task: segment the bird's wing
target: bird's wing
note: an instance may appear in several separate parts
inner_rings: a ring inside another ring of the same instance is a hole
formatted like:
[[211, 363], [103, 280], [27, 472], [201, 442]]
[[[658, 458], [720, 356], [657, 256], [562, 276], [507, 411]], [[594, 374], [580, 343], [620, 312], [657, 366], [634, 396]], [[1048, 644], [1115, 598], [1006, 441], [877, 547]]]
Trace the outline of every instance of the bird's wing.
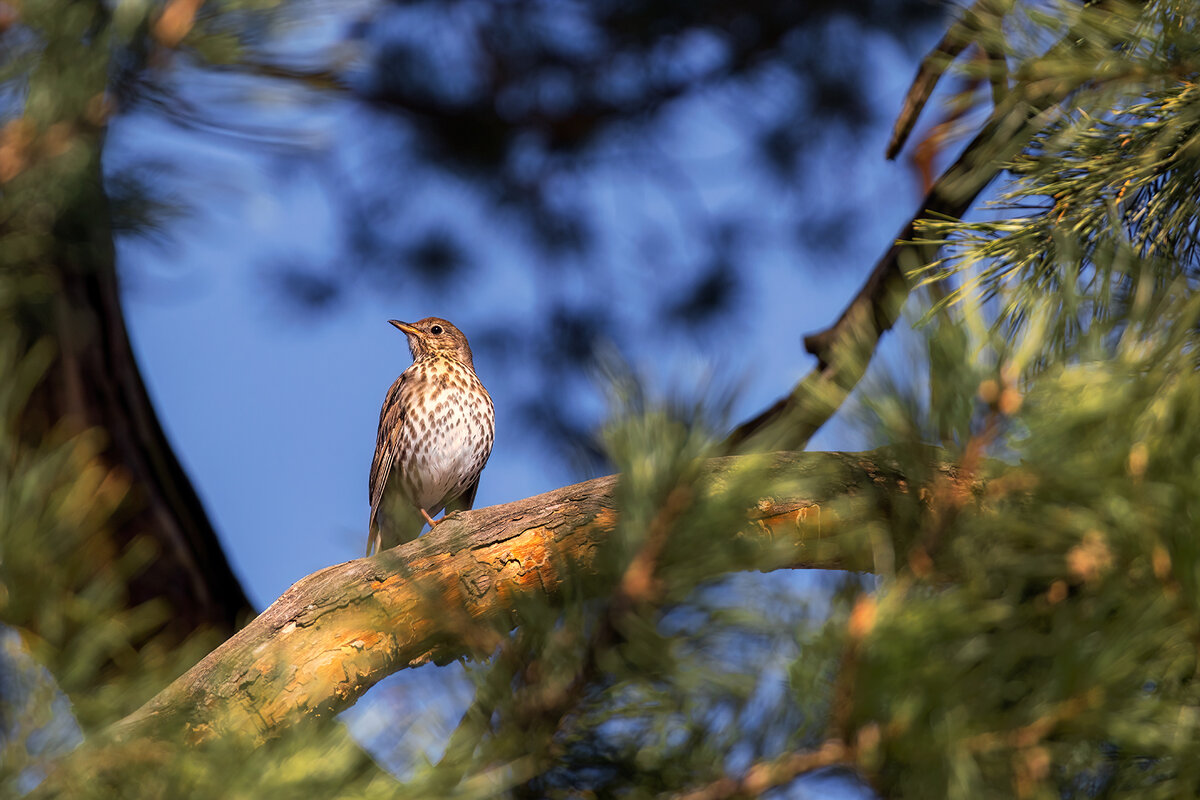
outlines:
[[369, 478], [370, 516], [369, 526], [374, 531], [376, 518], [397, 450], [397, 430], [403, 423], [407, 414], [405, 385], [409, 383], [409, 374], [406, 370], [391, 386], [381, 409], [375, 452]]

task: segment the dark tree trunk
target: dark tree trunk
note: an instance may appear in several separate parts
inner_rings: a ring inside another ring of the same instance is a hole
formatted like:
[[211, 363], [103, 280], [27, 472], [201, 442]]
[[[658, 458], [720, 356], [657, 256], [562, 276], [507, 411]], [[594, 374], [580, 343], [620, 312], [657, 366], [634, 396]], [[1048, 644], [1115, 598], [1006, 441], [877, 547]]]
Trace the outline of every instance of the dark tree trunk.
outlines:
[[128, 602], [133, 605], [156, 599], [168, 601], [170, 614], [165, 633], [178, 640], [206, 626], [224, 637], [234, 632], [253, 613], [244, 591], [230, 567], [202, 504], [167, 440], [148, 395], [132, 351], [121, 308], [108, 202], [102, 183], [100, 154], [103, 135], [98, 132], [84, 138], [92, 152], [87, 175], [79, 180], [54, 222], [52, 252], [46, 266], [54, 291], [30, 295], [21, 306], [20, 328], [26, 348], [48, 335], [57, 343], [57, 356], [21, 421], [22, 436], [33, 445], [63, 428], [70, 433], [97, 426], [108, 434], [103, 460], [130, 483], [130, 495], [107, 530], [111, 541], [102, 551], [113, 559], [139, 537], [154, 542], [157, 555], [128, 583]]

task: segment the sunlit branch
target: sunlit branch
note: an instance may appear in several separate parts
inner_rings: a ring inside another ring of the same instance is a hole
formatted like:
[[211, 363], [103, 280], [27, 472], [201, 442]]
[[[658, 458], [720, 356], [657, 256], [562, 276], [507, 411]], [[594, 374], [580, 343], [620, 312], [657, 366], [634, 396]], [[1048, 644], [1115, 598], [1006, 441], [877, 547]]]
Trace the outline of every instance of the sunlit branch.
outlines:
[[[512, 503], [468, 512], [448, 519], [424, 537], [378, 555], [329, 567], [299, 581], [266, 611], [148, 703], [109, 731], [115, 740], [180, 736], [199, 741], [224, 733], [260, 742], [305, 719], [328, 717], [348, 707], [380, 679], [409, 666], [493, 653], [501, 632], [519, 623], [513, 612], [522, 598], [555, 599], [563, 589], [599, 584], [590, 591], [603, 592], [603, 582], [585, 580], [600, 573], [595, 558], [618, 521], [614, 493], [618, 476], [607, 476]], [[871, 571], [875, 566], [869, 544], [843, 535], [846, 524], [829, 511], [808, 513], [847, 496], [882, 504], [903, 478], [882, 451], [871, 453], [774, 454], [764, 466], [776, 476], [822, 476], [820, 496], [769, 496], [748, 511], [744, 530], [727, 532], [762, 544], [760, 570], [794, 567]], [[703, 477], [718, 482], [751, 463], [731, 456], [706, 462]]]

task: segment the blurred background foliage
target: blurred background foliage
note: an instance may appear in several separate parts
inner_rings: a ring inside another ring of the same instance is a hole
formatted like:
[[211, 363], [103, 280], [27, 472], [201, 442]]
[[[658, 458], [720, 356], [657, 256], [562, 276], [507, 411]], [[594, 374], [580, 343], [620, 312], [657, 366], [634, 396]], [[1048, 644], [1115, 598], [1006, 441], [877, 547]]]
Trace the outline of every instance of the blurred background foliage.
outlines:
[[[25, 2], [0, 5], [0, 616], [6, 627], [0, 684], [0, 781], [9, 795], [28, 793], [81, 738], [85, 742], [38, 791], [76, 796], [378, 796], [651, 797], [707, 787], [713, 797], [778, 787], [780, 794], [987, 797], [1180, 797], [1200, 790], [1196, 687], [1200, 400], [1196, 359], [1197, 112], [1195, 3], [1006, 4], [1005, 26], [981, 40], [993, 58], [964, 60], [965, 81], [994, 75], [997, 48], [1015, 87], [1061, 79], [1076, 88], [1011, 163], [991, 205], [966, 220], [929, 220], [921, 230], [945, 255], [911, 276], [933, 290], [909, 304], [923, 338], [911, 359], [865, 388], [857, 407], [865, 446], [883, 445], [908, 482], [882, 510], [851, 496], [821, 511], [845, 522], [845, 546], [874, 553], [875, 578], [830, 574], [824, 593], [796, 592], [786, 579], [727, 571], [783, 565], [783, 555], [754, 553], [729, 533], [756, 499], [837, 475], [780, 478], [753, 462], [717, 491], [706, 485], [696, 459], [720, 454], [720, 402], [646, 400], [660, 394], [625, 386], [604, 423], [573, 384], [606, 363], [601, 341], [726, 335], [738, 325], [737, 299], [754, 274], [763, 217], [796, 220], [789, 247], [835, 247], [855, 230], [854, 192], [817, 187], [807, 176], [878, 109], [862, 68], [872, 49], [905, 42], [944, 13], [929, 3], [398, 3], [334, 11], [322, 4]], [[490, 661], [471, 666], [468, 710], [442, 747], [394, 731], [389, 776], [332, 725], [304, 727], [250, 753], [232, 743], [122, 746], [104, 733], [228, 634], [218, 621], [171, 625], [187, 609], [144, 588], [167, 548], [146, 529], [118, 536], [154, 496], [115, 444], [122, 432], [78, 399], [104, 396], [104, 371], [72, 370], [91, 342], [121, 340], [99, 298], [115, 275], [113, 235], [162, 231], [190, 210], [178, 182], [144, 163], [101, 172], [106, 126], [145, 114], [274, 149], [280, 165], [325, 174], [344, 240], [329, 264], [282, 258], [270, 285], [307, 310], [331, 312], [348, 292], [384, 290], [414, 279], [450, 291], [486, 272], [470, 225], [483, 216], [501, 220], [521, 245], [547, 310], [515, 338], [503, 313], [477, 343], [501, 364], [531, 370], [526, 407], [566, 450], [622, 471], [620, 524], [595, 575], [559, 603], [518, 609], [522, 623]], [[737, 127], [760, 143], [750, 167], [777, 178], [781, 193], [735, 217], [714, 217], [700, 204], [666, 209], [677, 235], [654, 237], [666, 200], [630, 205], [634, 222], [620, 248], [596, 235], [597, 176], [616, 169], [676, 182], [668, 156], [693, 125]], [[351, 101], [370, 172], [349, 168], [303, 135], [211, 114], [233, 88], [292, 92], [298, 105]], [[658, 536], [654, 590], [632, 603], [619, 592], [624, 574]], [[793, 783], [785, 758], [834, 741], [842, 756], [816, 778]], [[660, 282], [652, 312], [625, 310], [617, 285], [641, 292], [643, 270]], [[462, 219], [429, 219], [419, 207], [430, 193], [462, 198]], [[305, 33], [301, 20], [351, 17], [338, 36]], [[779, 767], [765, 784], [724, 783], [767, 761]], [[958, 478], [930, 465], [930, 443]], [[991, 100], [973, 89], [969, 109]]]
[[[198, 70], [188, 43], [202, 40], [201, 17], [167, 70], [151, 64], [129, 83], [121, 104], [130, 121], [144, 114], [196, 131], [217, 131], [260, 153], [284, 191], [319, 185], [336, 240], [319, 252], [284, 251], [264, 256], [264, 285], [310, 325], [356, 308], [355, 299], [380, 295], [441, 302], [479, 319], [470, 332], [473, 349], [496, 371], [523, 375], [508, 392], [519, 422], [579, 472], [608, 469], [596, 435], [604, 407], [595, 402], [593, 376], [610, 347], [642, 365], [647, 342], [688, 342], [719, 358], [737, 359], [738, 316], [747, 295], [772, 291], [752, 264], [767, 259], [800, 273], [806, 255], [837, 254], [854, 241], [853, 210], [870, 183], [828, 191], [829, 163], [853, 150], [866, 126], [888, 116], [871, 76], [884, 56], [934, 30], [946, 11], [935, 1], [843, 3], [409, 2], [356, 6], [335, 13], [320, 4], [289, 4], [270, 18], [285, 33], [297, 31], [293, 45], [257, 40], [226, 71]], [[149, 174], [170, 211], [185, 193], [178, 182], [153, 170]], [[255, 102], [307, 110], [274, 118], [253, 112]], [[146, 218], [146, 193], [134, 183], [136, 202], [117, 205]], [[137, 175], [136, 160], [122, 173]]]

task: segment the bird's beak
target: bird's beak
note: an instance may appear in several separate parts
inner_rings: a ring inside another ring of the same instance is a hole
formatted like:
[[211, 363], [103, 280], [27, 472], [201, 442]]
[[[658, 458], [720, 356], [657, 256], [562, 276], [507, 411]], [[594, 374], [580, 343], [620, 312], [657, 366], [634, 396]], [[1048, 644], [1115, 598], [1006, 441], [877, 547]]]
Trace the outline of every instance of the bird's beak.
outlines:
[[396, 320], [389, 320], [389, 323], [406, 334], [408, 335], [420, 337], [421, 333], [418, 329], [407, 323]]

